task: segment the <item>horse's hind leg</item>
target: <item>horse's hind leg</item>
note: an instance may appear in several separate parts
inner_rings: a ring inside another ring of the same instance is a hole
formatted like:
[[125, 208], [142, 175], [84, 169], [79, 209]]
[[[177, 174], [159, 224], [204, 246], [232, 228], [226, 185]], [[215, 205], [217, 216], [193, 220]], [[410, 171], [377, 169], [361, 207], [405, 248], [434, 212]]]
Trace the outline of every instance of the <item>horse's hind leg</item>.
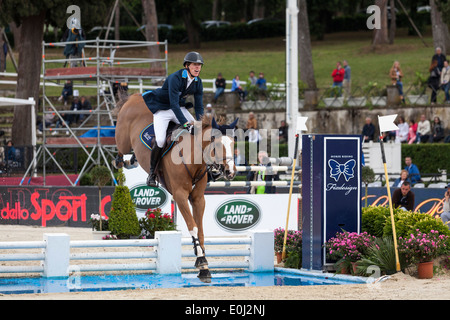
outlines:
[[112, 162], [112, 164], [115, 169], [119, 169], [123, 167], [124, 165], [123, 154], [119, 152], [118, 153], [116, 157]]

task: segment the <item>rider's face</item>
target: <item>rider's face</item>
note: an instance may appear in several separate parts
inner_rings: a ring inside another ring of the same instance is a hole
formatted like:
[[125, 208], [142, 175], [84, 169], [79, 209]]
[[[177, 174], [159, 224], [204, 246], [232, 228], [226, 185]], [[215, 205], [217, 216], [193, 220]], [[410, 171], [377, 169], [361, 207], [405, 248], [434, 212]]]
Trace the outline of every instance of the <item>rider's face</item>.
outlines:
[[202, 68], [202, 64], [198, 63], [191, 63], [188, 67], [191, 74], [195, 77], [199, 76], [200, 72]]

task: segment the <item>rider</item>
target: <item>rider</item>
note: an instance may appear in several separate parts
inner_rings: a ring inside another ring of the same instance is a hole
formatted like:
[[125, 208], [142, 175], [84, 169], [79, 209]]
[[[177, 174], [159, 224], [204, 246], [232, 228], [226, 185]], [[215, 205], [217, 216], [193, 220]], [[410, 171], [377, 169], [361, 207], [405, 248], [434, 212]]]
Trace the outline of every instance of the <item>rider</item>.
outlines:
[[155, 167], [161, 155], [162, 149], [165, 143], [167, 129], [170, 121], [180, 124], [192, 134], [194, 134], [193, 124], [194, 118], [187, 109], [193, 106], [191, 103], [186, 103], [186, 99], [187, 95], [194, 95], [195, 108], [195, 114], [198, 121], [203, 114], [203, 86], [199, 75], [204, 63], [203, 59], [199, 53], [195, 52], [190, 52], [185, 55], [183, 66], [184, 68], [177, 71], [167, 77], [162, 87], [153, 91], [148, 91], [142, 94], [144, 100], [148, 108], [153, 114], [153, 124], [156, 143], [151, 151], [150, 169], [147, 181], [147, 186], [157, 186], [156, 179]]

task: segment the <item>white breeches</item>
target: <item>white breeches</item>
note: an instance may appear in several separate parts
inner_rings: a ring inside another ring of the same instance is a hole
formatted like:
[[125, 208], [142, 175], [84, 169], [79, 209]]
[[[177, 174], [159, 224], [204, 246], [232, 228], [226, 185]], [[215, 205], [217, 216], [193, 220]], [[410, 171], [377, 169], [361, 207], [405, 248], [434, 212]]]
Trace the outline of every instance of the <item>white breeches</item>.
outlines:
[[[156, 142], [158, 147], [162, 148], [165, 142], [167, 129], [170, 121], [172, 121], [178, 124], [180, 123], [172, 110], [158, 110], [153, 116], [153, 120], [154, 120], [153, 124], [154, 128]], [[184, 107], [180, 107], [181, 110], [186, 119], [190, 122], [195, 120], [191, 113]]]

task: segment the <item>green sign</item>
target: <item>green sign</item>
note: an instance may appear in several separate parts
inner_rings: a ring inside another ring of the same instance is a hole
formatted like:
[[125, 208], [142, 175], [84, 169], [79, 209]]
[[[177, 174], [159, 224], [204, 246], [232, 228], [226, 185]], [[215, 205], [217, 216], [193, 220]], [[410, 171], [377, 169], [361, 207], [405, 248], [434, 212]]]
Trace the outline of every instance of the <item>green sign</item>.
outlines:
[[137, 209], [141, 209], [146, 210], [150, 208], [152, 209], [156, 208], [161, 207], [166, 203], [167, 199], [166, 192], [156, 187], [150, 187], [144, 184], [142, 185], [138, 185], [130, 189], [130, 194], [132, 199]]
[[229, 200], [221, 204], [217, 209], [215, 213], [215, 218], [218, 224], [222, 227], [227, 230], [234, 231], [239, 231], [246, 230], [256, 225], [259, 221], [261, 217], [261, 211], [258, 205], [253, 202], [246, 199], [237, 199], [235, 200]]

